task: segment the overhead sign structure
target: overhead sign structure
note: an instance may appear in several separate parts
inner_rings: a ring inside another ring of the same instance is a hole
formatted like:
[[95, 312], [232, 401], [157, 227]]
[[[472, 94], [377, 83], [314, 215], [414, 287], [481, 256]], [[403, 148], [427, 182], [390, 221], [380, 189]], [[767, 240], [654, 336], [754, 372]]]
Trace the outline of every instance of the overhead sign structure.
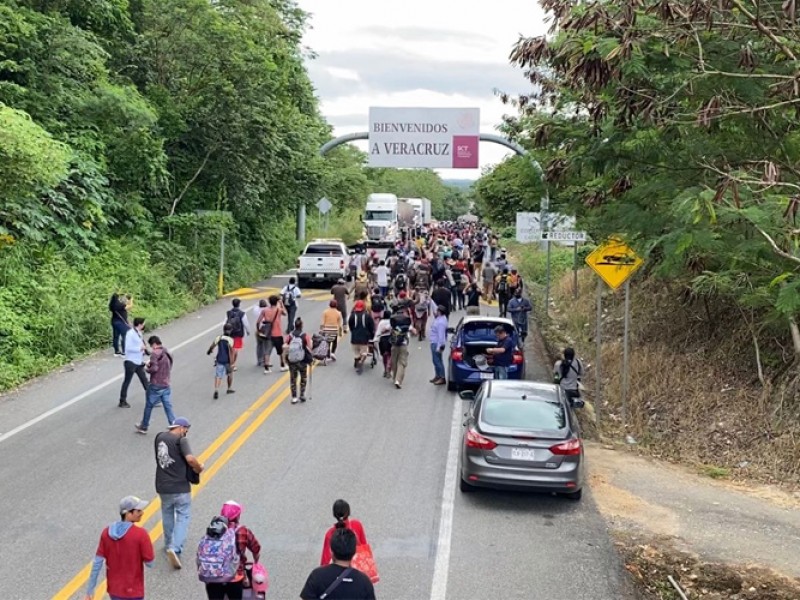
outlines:
[[480, 110], [476, 108], [419, 108], [397, 107], [371, 107], [369, 111], [369, 166], [389, 168], [467, 168], [474, 169], [479, 167]]
[[586, 257], [586, 264], [610, 287], [616, 290], [629, 279], [644, 262], [633, 249], [620, 239], [612, 237]]
[[317, 207], [320, 213], [324, 215], [328, 213], [332, 207], [332, 203], [325, 197], [323, 197], [317, 202]]

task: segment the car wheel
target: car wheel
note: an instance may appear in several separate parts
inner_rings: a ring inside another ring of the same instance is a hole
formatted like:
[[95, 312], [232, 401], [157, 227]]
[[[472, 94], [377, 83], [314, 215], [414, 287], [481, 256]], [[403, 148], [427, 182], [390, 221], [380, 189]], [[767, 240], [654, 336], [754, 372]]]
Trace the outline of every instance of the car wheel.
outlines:
[[448, 380], [447, 384], [447, 388], [449, 392], [454, 392], [458, 391], [458, 385], [454, 382], [452, 380]]
[[564, 497], [571, 500], [575, 501], [579, 501], [582, 497], [582, 489], [572, 492], [563, 494]]
[[463, 477], [459, 476], [459, 488], [462, 493], [469, 493], [475, 491], [475, 487], [466, 482]]

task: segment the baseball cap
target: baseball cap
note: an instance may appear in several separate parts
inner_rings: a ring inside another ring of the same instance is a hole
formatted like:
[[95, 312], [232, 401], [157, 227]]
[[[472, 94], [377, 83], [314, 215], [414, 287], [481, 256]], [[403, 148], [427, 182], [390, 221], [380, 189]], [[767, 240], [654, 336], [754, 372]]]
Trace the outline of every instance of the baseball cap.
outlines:
[[148, 506], [149, 502], [143, 500], [133, 495], [124, 497], [120, 502], [119, 509], [120, 514], [124, 514], [133, 510], [144, 510]]
[[188, 419], [184, 417], [178, 417], [169, 425], [169, 429], [180, 427], [185, 427], [189, 428], [191, 425]]

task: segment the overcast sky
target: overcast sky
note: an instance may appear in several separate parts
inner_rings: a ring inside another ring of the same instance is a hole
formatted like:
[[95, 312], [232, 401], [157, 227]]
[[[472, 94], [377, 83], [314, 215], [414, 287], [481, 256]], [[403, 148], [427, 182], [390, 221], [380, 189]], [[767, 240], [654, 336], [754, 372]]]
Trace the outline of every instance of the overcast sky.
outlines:
[[[459, 0], [299, 0], [299, 6], [312, 15], [304, 43], [319, 55], [307, 64], [324, 113], [338, 135], [368, 130], [368, 110], [370, 106], [477, 107], [481, 109], [481, 133], [494, 133], [504, 113], [514, 112], [512, 107], [503, 105], [492, 90], [498, 89], [514, 95], [530, 90], [521, 71], [509, 65], [508, 56], [518, 37], [543, 34], [548, 27], [536, 0], [503, 0], [466, 2]], [[498, 163], [508, 152], [496, 144], [482, 143], [480, 147], [481, 166]], [[475, 179], [480, 176], [480, 170], [440, 170], [442, 177]], [[366, 151], [366, 143], [359, 142], [360, 147]]]

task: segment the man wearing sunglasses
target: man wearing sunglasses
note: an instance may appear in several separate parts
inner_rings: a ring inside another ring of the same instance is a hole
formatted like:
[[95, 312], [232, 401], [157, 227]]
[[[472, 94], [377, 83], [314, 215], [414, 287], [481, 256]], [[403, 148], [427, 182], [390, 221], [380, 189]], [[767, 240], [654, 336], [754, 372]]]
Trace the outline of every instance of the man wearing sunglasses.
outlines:
[[85, 599], [90, 600], [93, 596], [104, 561], [107, 569], [107, 585], [108, 593], [112, 600], [136, 600], [144, 598], [144, 566], [151, 566], [154, 559], [154, 549], [147, 531], [135, 525], [141, 520], [143, 511], [149, 503], [134, 496], [128, 496], [119, 501], [120, 520], [109, 525], [102, 532], [94, 560]]

